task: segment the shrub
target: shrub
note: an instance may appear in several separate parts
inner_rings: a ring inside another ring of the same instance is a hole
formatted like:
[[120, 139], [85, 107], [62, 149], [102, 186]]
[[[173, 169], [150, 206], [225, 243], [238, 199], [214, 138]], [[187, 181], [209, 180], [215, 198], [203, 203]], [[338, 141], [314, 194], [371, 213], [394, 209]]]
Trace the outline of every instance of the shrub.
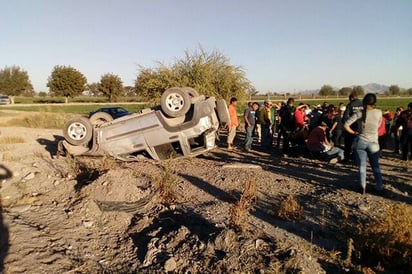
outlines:
[[256, 181], [251, 178], [245, 182], [245, 186], [241, 196], [239, 200], [235, 205], [231, 207], [229, 212], [230, 214], [230, 220], [229, 222], [230, 226], [237, 230], [242, 231], [244, 230], [247, 223], [246, 219], [248, 213], [252, 206], [253, 201], [256, 199], [256, 191], [257, 193]]
[[302, 208], [298, 201], [297, 201], [293, 195], [290, 195], [280, 202], [280, 206], [277, 212], [277, 216], [280, 218], [288, 221], [300, 219], [302, 215]]
[[354, 247], [361, 252], [361, 260], [375, 264], [381, 264], [385, 267], [394, 268], [398, 270], [405, 269], [412, 269], [412, 210], [403, 203], [390, 206], [387, 210], [385, 215], [381, 218], [376, 219], [371, 222], [359, 227], [358, 237]]

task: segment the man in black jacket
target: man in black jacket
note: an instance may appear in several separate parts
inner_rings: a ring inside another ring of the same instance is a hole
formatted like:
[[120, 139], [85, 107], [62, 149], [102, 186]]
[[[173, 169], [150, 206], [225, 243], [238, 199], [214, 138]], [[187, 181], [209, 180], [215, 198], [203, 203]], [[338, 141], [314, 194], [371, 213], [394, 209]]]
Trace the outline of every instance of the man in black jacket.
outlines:
[[280, 134], [282, 134], [283, 140], [283, 144], [282, 151], [283, 149], [283, 154], [285, 154], [289, 153], [290, 143], [290, 137], [292, 133], [295, 129], [295, 124], [294, 115], [295, 109], [294, 104], [294, 100], [293, 98], [289, 98], [286, 104], [280, 110], [280, 111], [279, 115], [281, 119], [280, 126], [281, 129]]
[[[354, 113], [364, 110], [363, 109], [363, 105], [362, 101], [358, 98], [358, 94], [356, 91], [352, 91], [350, 95], [349, 96], [349, 101], [350, 101], [346, 107], [346, 109], [343, 116], [343, 125], [347, 119], [348, 120]], [[355, 136], [346, 132], [344, 134], [344, 157], [345, 161], [349, 161], [355, 159], [352, 155], [352, 145]], [[359, 119], [359, 120], [351, 125], [351, 129], [355, 131], [360, 132], [361, 128], [361, 119]]]

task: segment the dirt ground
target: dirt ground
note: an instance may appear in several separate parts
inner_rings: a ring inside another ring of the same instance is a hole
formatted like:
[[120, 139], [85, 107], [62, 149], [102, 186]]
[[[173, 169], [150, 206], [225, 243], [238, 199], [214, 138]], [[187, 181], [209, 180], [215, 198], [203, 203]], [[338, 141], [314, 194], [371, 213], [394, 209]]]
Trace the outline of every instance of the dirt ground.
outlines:
[[[57, 143], [63, 137], [60, 130], [0, 126], [0, 196], [1, 200], [0, 231], [1, 235], [0, 266], [5, 273], [340, 273], [357, 272], [356, 259], [348, 260], [348, 231], [383, 214], [389, 206], [402, 202], [412, 208], [412, 165], [399, 160], [387, 150], [383, 150], [381, 164], [387, 191], [384, 195], [375, 195], [371, 183], [365, 196], [357, 192], [357, 175], [355, 166], [325, 163], [302, 156], [283, 158], [275, 148], [271, 154], [257, 151], [247, 152], [240, 149], [229, 151], [224, 148], [224, 137], [218, 148], [207, 154], [194, 158], [158, 162], [151, 160], [123, 163], [107, 158], [84, 158], [56, 157]], [[240, 228], [233, 226], [231, 216], [234, 207], [240, 199], [247, 182], [256, 182], [257, 194]], [[278, 213], [282, 203], [291, 194], [301, 207], [298, 218], [290, 221], [280, 218]], [[165, 202], [159, 193], [162, 182], [171, 185], [169, 195], [174, 201]], [[4, 125], [9, 116], [4, 115], [0, 117], [0, 125]], [[240, 148], [243, 136], [239, 133], [237, 140]], [[370, 264], [370, 274], [378, 268]]]

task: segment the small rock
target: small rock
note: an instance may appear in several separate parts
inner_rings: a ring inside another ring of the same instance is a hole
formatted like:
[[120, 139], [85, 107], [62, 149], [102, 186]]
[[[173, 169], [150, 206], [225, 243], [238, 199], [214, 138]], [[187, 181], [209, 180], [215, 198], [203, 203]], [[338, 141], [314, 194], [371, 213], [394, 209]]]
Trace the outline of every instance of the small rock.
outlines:
[[368, 211], [369, 210], [369, 206], [365, 205], [362, 205], [362, 204], [357, 207], [362, 211]]
[[53, 184], [54, 186], [58, 186], [60, 183], [60, 181], [58, 180], [54, 180]]
[[23, 180], [31, 180], [35, 177], [35, 173], [33, 172], [28, 173], [25, 177], [24, 175]]
[[265, 242], [261, 239], [257, 239], [255, 243], [255, 249], [259, 250], [264, 244]]
[[89, 228], [93, 226], [94, 222], [93, 221], [85, 220], [84, 219], [83, 224], [86, 228]]
[[175, 257], [172, 257], [168, 259], [165, 263], [164, 267], [166, 272], [171, 272], [175, 270], [177, 266], [176, 262], [174, 258]]
[[28, 211], [31, 207], [31, 205], [29, 204], [25, 204], [21, 205], [15, 206], [11, 208], [11, 211], [14, 212], [22, 213]]

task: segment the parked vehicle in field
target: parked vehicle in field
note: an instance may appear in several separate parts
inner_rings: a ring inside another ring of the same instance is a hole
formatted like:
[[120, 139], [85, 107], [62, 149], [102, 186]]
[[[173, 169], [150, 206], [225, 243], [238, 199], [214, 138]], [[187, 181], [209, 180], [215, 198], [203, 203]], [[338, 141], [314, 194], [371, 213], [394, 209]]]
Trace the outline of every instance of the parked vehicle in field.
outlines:
[[0, 95], [0, 105], [10, 104], [11, 101], [9, 96], [5, 95]]
[[92, 124], [91, 119], [95, 113], [88, 118], [79, 116], [70, 119], [64, 124], [63, 134], [65, 139], [59, 143], [59, 152], [63, 151], [73, 155], [109, 155], [125, 161], [137, 160], [141, 155], [148, 156], [156, 160], [162, 160], [182, 156], [186, 157], [199, 155], [216, 147], [217, 133], [219, 126], [229, 123], [229, 116], [226, 103], [223, 99], [218, 100], [213, 97], [208, 97], [198, 94], [196, 90], [186, 87], [184, 88], [169, 88], [162, 94], [160, 106], [149, 109], [145, 109], [139, 112], [101, 123]]
[[105, 122], [111, 121], [118, 118], [128, 115], [132, 114], [132, 113], [121, 107], [114, 107], [110, 106], [112, 107], [106, 107], [100, 108], [95, 111], [89, 113], [89, 118], [90, 120], [93, 125], [101, 124]]

